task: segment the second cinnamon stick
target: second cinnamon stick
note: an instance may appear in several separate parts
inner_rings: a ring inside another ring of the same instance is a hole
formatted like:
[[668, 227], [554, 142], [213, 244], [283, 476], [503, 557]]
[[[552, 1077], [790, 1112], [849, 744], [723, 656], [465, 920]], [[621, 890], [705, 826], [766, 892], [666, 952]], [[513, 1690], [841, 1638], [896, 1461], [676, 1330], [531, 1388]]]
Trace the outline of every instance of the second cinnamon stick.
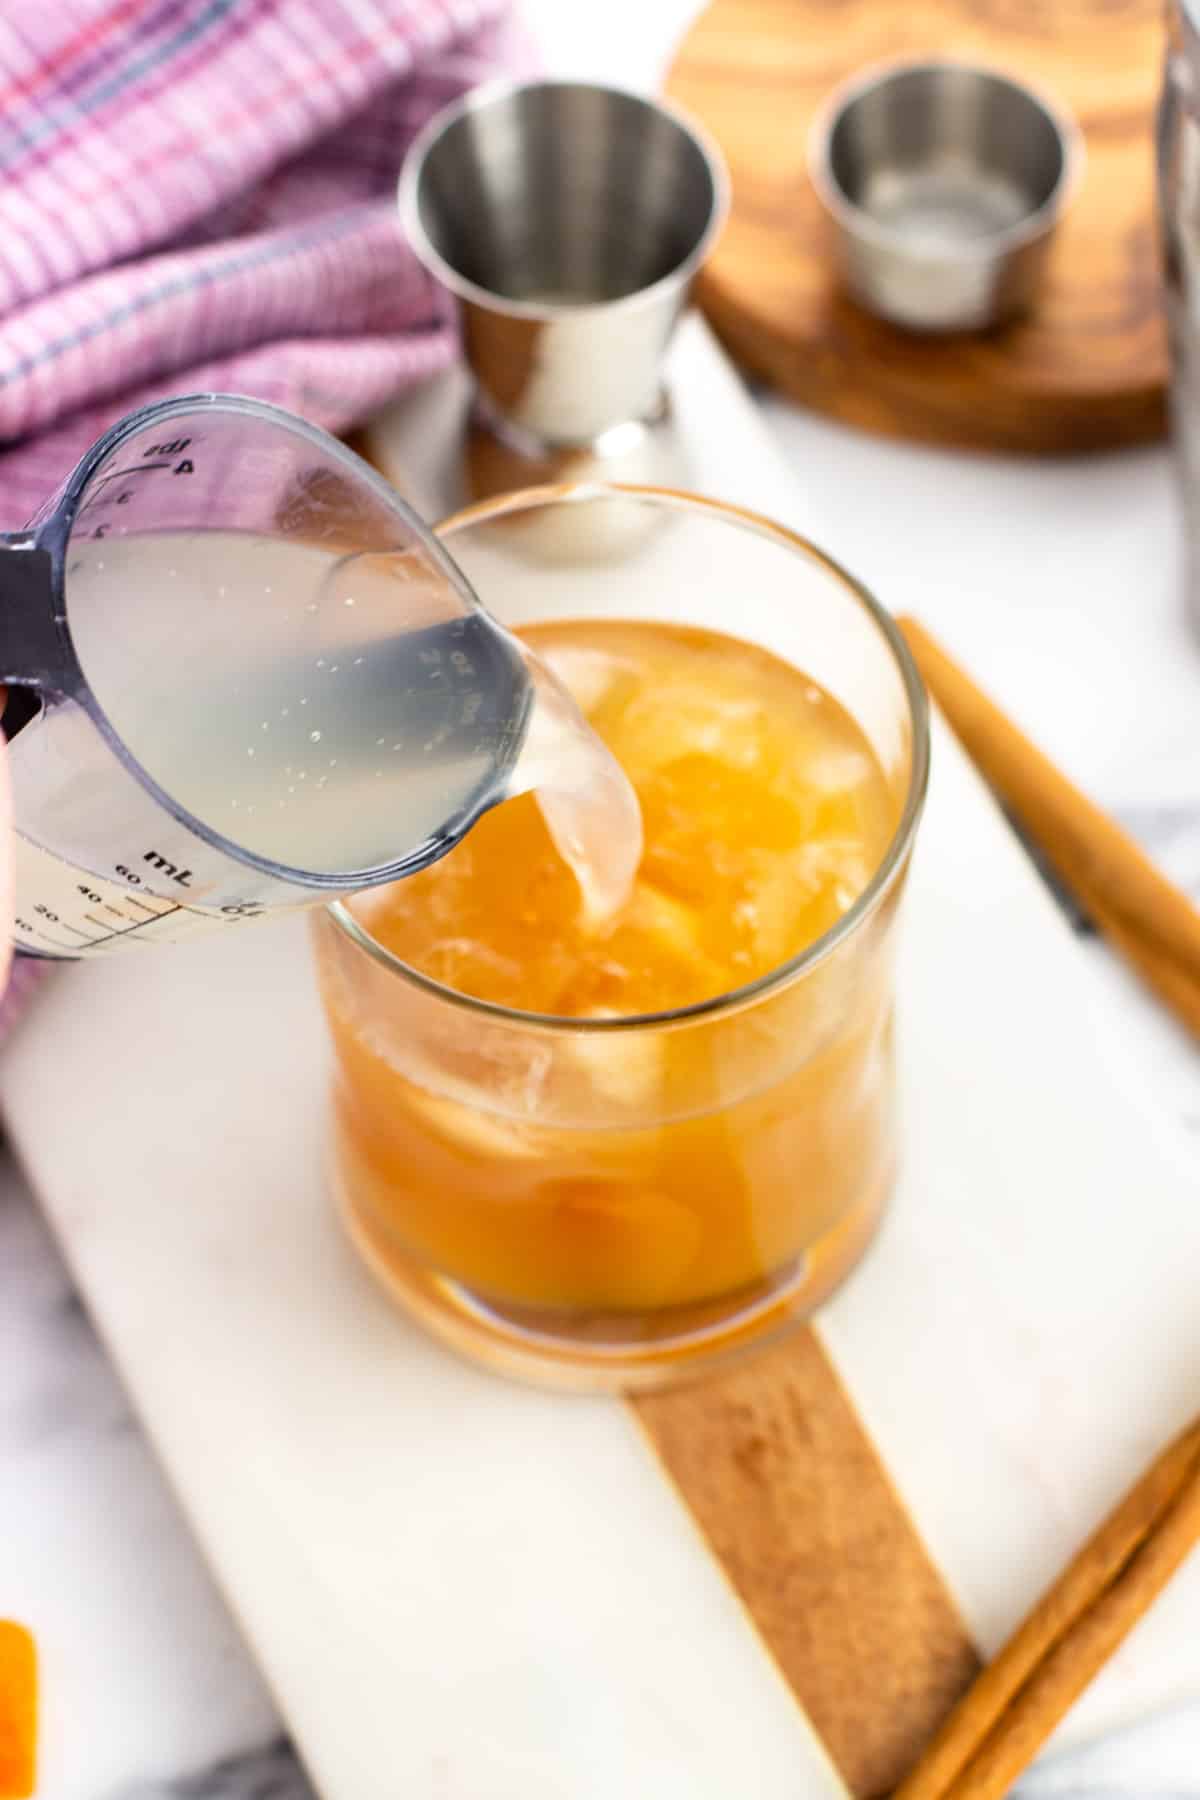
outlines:
[[931, 693], [977, 767], [1040, 846], [1059, 874], [1096, 916], [1102, 930], [1109, 921], [1116, 935], [1141, 939], [1157, 972], [1146, 977], [1164, 993], [1164, 980], [1155, 977], [1166, 963], [1195, 988], [1200, 1007], [1200, 911], [1162, 875], [1131, 837], [1075, 787], [1033, 743], [985, 696], [916, 620], [903, 617], [898, 622]]
[[1198, 1420], [1165, 1450], [1083, 1548], [997, 1657], [986, 1667], [928, 1747], [914, 1771], [895, 1792], [892, 1800], [1000, 1800], [1081, 1692], [1150, 1603], [1200, 1535], [1200, 1424]]

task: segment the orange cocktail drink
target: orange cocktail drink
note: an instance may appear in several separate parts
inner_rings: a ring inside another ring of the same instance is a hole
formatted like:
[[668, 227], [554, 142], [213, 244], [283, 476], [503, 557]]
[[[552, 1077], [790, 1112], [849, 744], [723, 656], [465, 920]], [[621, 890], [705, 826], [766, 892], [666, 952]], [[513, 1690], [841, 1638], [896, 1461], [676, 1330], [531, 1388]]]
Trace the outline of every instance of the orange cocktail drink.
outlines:
[[[561, 527], [568, 501], [497, 502], [449, 545], [490, 605], [503, 593], [590, 599], [607, 571], [613, 610], [639, 599], [627, 618], [588, 613], [515, 622], [532, 650], [564, 683], [631, 781], [641, 806], [645, 845], [628, 900], [600, 920], [588, 909], [531, 793], [501, 804], [442, 863], [319, 922], [319, 968], [336, 1050], [333, 1156], [338, 1195], [356, 1241], [392, 1289], [452, 1341], [501, 1366], [593, 1384], [656, 1380], [803, 1316], [845, 1274], [870, 1238], [895, 1167], [891, 1017], [891, 927], [924, 768], [924, 725], [909, 667], [876, 611], [823, 562], [807, 565], [862, 629], [874, 701], [894, 706], [886, 729], [856, 713], [841, 666], [822, 652], [846, 625], [789, 620], [812, 644], [809, 658], [783, 634], [752, 642], [734, 605], [722, 630], [648, 604], [646, 584], [685, 548], [671, 528], [698, 526], [686, 505], [658, 527], [665, 500], [608, 495], [579, 501], [577, 546]], [[698, 528], [779, 582], [804, 549], [785, 534], [761, 536], [710, 506]], [[700, 561], [719, 582], [720, 558]]]

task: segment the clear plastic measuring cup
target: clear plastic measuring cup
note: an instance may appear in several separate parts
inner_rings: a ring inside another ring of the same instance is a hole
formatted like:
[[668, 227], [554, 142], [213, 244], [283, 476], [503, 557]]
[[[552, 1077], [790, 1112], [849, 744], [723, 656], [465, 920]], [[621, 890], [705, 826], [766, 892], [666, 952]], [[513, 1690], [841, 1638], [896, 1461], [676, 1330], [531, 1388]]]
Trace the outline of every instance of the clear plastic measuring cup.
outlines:
[[436, 859], [507, 791], [530, 715], [531, 684], [518, 646], [479, 605], [467, 582], [421, 522], [367, 465], [327, 434], [274, 407], [239, 397], [196, 396], [153, 405], [120, 421], [97, 443], [26, 532], [0, 539], [0, 680], [36, 689], [40, 707], [9, 744], [16, 825], [16, 947], [52, 959], [104, 954], [383, 883]]

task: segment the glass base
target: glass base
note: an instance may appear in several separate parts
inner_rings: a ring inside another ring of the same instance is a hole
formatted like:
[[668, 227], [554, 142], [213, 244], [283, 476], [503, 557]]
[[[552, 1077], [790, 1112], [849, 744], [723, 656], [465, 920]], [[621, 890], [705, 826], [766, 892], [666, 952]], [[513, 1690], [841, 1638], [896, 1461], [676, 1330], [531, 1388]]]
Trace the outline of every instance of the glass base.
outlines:
[[640, 1392], [690, 1380], [775, 1341], [803, 1324], [855, 1267], [875, 1235], [892, 1184], [890, 1173], [873, 1192], [800, 1258], [763, 1281], [699, 1304], [639, 1313], [592, 1313], [524, 1307], [481, 1294], [424, 1266], [382, 1238], [336, 1177], [334, 1183], [339, 1215], [355, 1249], [387, 1294], [440, 1342], [488, 1371], [536, 1385], [580, 1393]]

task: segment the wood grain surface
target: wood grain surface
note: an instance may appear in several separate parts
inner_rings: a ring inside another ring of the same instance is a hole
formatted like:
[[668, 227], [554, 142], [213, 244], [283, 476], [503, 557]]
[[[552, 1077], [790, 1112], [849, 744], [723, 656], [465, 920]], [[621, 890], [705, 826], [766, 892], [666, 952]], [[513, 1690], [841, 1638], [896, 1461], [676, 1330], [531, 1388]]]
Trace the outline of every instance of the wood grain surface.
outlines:
[[[746, 369], [806, 405], [874, 431], [942, 444], [1048, 453], [1094, 449], [1155, 439], [1164, 431], [1166, 354], [1161, 312], [1153, 176], [1152, 120], [1159, 79], [1163, 26], [1160, 0], [714, 0], [686, 37], [668, 79], [667, 92], [709, 126], [730, 161], [733, 183], [732, 218], [699, 283], [699, 301], [718, 334]], [[1059, 230], [1039, 301], [1028, 317], [998, 332], [971, 337], [928, 339], [908, 334], [862, 312], [838, 291], [827, 250], [824, 222], [806, 170], [808, 129], [820, 105], [843, 79], [872, 63], [899, 56], [940, 53], [970, 57], [1034, 81], [1074, 112], [1087, 140], [1088, 163], [1080, 189]]]
[[978, 1670], [979, 1662], [959, 1614], [813, 1329], [721, 1376], [698, 1385], [632, 1398], [629, 1403], [764, 1640], [856, 1800], [874, 1800], [891, 1792]]

